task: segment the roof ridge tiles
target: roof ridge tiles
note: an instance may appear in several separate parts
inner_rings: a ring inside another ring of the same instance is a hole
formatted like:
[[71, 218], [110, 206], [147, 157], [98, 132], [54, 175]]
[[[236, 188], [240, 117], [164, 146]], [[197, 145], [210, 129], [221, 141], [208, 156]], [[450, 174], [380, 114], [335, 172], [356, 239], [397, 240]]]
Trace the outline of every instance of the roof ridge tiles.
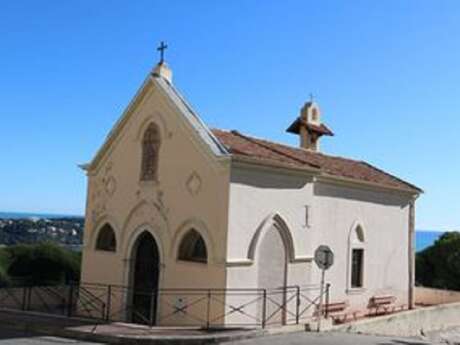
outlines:
[[[261, 139], [254, 138], [243, 134], [236, 130], [232, 130], [231, 133], [235, 135], [237, 135], [255, 144], [263, 147], [271, 151], [284, 156], [301, 163], [306, 164], [312, 167], [317, 169], [321, 169], [322, 168], [318, 165], [299, 158], [276, 149], [268, 145], [264, 144], [260, 142]], [[276, 143], [272, 143], [276, 145], [278, 144]]]
[[320, 152], [314, 152], [301, 147], [296, 147], [291, 145], [262, 138], [251, 135], [247, 135], [242, 133], [237, 130], [228, 130], [215, 128], [211, 128], [213, 132], [215, 130], [223, 132], [227, 132], [241, 136], [251, 139], [259, 141], [263, 141], [272, 144], [282, 146], [288, 149], [293, 150], [312, 155], [322, 156], [328, 158], [336, 159], [340, 159], [352, 162], [359, 163], [363, 162], [362, 160], [345, 157], [343, 156], [327, 154]]

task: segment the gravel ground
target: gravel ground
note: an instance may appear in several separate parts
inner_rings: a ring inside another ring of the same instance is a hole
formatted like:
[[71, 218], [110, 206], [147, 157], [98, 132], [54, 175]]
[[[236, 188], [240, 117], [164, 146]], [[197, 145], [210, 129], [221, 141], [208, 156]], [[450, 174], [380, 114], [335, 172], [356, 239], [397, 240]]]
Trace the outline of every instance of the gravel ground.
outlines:
[[442, 331], [434, 332], [427, 334], [427, 339], [434, 344], [460, 345], [460, 328], [458, 327], [456, 328], [449, 329]]

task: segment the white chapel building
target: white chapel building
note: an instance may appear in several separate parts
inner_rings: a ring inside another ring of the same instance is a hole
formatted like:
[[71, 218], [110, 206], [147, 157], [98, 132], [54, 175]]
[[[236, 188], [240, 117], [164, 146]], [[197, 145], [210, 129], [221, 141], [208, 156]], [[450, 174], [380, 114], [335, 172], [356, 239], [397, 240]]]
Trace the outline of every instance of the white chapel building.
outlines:
[[[82, 274], [82, 284], [101, 284], [131, 291], [115, 302], [129, 320], [150, 319], [155, 324], [184, 323], [185, 315], [162, 318], [169, 305], [191, 304], [186, 292], [178, 292], [170, 302], [160, 301], [161, 291], [179, 291], [183, 289], [210, 289], [221, 290], [222, 305], [213, 304], [211, 312], [222, 325], [243, 312], [226, 312], [225, 292], [237, 289], [276, 289], [297, 286], [301, 288], [319, 284], [321, 272], [312, 260], [318, 245], [328, 245], [334, 253], [334, 265], [327, 271], [326, 280], [330, 285], [330, 301], [346, 301], [351, 308], [364, 310], [374, 296], [393, 296], [399, 304], [413, 306], [414, 265], [414, 229], [415, 201], [422, 191], [417, 187], [365, 162], [320, 153], [320, 139], [333, 134], [323, 121], [319, 105], [312, 101], [305, 103], [286, 131], [299, 137], [299, 148], [258, 138], [233, 130], [210, 129], [175, 88], [170, 68], [162, 61], [149, 74], [91, 162], [84, 166], [88, 179]], [[136, 291], [159, 291], [152, 300], [136, 294]], [[246, 314], [254, 313], [253, 319], [260, 318], [259, 306], [247, 306]], [[285, 315], [276, 319], [285, 324], [289, 317]], [[285, 301], [290, 297], [284, 296], [274, 301]], [[139, 315], [131, 314], [136, 307]]]

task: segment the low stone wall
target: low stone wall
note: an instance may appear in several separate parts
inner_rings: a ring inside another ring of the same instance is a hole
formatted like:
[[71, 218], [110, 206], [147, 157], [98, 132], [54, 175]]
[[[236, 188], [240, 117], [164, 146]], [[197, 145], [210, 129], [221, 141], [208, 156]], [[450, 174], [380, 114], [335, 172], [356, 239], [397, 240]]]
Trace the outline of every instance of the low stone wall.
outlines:
[[460, 326], [460, 303], [453, 303], [441, 305], [421, 308], [380, 317], [376, 317], [334, 327], [333, 330], [354, 333], [359, 333], [390, 336], [417, 336], [425, 334], [428, 332], [447, 329], [453, 327]]
[[460, 291], [444, 290], [431, 288], [419, 287], [415, 287], [415, 300], [416, 304], [423, 305], [435, 305], [451, 303], [460, 302]]

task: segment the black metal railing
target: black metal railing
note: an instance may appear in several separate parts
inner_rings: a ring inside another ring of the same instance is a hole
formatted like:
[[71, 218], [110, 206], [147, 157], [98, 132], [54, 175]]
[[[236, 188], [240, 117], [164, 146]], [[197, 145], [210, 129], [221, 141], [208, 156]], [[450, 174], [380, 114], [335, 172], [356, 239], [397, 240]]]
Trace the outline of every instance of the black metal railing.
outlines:
[[50, 314], [57, 314], [69, 317], [81, 317], [104, 322], [120, 321], [146, 324], [150, 326], [194, 326], [204, 328], [229, 327], [265, 327], [277, 325], [294, 324], [310, 321], [323, 313], [327, 313], [327, 308], [320, 312], [319, 303], [321, 298], [328, 305], [330, 287], [328, 283], [321, 297], [319, 285], [297, 286], [269, 289], [161, 289], [153, 291], [137, 291], [125, 286], [81, 283], [52, 286], [5, 287], [0, 289], [0, 308], [40, 312]]

